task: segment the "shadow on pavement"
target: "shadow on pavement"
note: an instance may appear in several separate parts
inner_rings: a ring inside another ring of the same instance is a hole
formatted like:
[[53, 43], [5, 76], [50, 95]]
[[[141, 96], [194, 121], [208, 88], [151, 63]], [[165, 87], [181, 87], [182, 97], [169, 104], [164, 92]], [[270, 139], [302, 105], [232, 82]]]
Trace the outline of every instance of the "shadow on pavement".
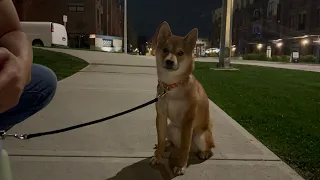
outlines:
[[166, 169], [165, 164], [152, 167], [149, 164], [150, 159], [148, 158], [133, 164], [124, 168], [113, 177], [105, 180], [169, 180], [171, 179], [169, 174]]
[[[174, 154], [171, 150], [170, 156], [164, 164], [152, 166], [149, 164], [150, 158], [148, 158], [133, 164], [124, 168], [113, 177], [105, 180], [129, 180], [127, 179], [134, 180], [171, 180], [175, 177], [172, 172], [173, 167], [177, 164], [178, 159], [176, 155], [176, 151]], [[205, 162], [204, 161], [197, 158], [194, 154], [190, 153], [190, 158], [188, 163], [188, 167], [192, 165], [201, 164], [199, 163]], [[168, 168], [165, 167], [170, 167]]]

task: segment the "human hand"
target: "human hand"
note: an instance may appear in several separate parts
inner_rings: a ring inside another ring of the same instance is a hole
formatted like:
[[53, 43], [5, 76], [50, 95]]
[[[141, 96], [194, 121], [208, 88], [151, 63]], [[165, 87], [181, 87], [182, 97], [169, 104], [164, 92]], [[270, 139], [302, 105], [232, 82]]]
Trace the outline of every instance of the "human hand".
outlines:
[[1, 47], [0, 48], [0, 113], [4, 112], [10, 109], [18, 104], [21, 95], [25, 86], [30, 82], [31, 78], [30, 69], [27, 73], [26, 70], [28, 68], [24, 68], [24, 65], [22, 60], [11, 53], [8, 49]]

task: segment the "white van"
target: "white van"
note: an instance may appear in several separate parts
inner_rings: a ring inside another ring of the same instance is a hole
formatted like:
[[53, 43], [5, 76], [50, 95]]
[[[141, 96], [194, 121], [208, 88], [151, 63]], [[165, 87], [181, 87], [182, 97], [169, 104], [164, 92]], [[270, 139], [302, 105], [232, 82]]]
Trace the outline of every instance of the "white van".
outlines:
[[29, 22], [23, 21], [25, 22], [21, 22], [21, 24], [22, 28], [27, 35], [33, 46], [43, 46], [47, 47], [56, 46], [68, 46], [68, 40], [66, 28], [62, 25], [57, 23], [49, 22]]

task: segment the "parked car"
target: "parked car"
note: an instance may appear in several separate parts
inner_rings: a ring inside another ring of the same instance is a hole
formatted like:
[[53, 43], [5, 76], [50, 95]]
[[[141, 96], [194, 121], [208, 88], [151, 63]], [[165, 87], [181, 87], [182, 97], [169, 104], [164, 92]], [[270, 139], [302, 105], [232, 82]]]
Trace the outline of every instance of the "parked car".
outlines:
[[220, 51], [220, 49], [218, 48], [210, 48], [205, 51], [205, 56], [210, 56], [211, 53], [217, 53], [217, 55]]
[[22, 28], [27, 35], [33, 46], [42, 46], [46, 47], [59, 46], [68, 46], [68, 38], [66, 28], [62, 25], [57, 23], [49, 22], [30, 22], [23, 21], [21, 24]]

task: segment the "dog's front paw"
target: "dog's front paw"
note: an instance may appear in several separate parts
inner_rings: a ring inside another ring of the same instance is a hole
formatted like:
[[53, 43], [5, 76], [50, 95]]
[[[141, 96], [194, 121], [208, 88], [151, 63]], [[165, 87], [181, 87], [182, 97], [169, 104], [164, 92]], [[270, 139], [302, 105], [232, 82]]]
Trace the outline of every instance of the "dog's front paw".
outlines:
[[162, 164], [162, 158], [158, 158], [155, 156], [153, 156], [150, 161], [150, 164], [153, 165], [157, 165]]
[[213, 152], [210, 150], [206, 150], [208, 151], [202, 151], [198, 153], [198, 155], [199, 159], [204, 160], [206, 160], [212, 157], [213, 156]]
[[175, 175], [177, 176], [184, 175], [186, 170], [186, 166], [181, 167], [175, 166], [173, 169], [174, 176]]

